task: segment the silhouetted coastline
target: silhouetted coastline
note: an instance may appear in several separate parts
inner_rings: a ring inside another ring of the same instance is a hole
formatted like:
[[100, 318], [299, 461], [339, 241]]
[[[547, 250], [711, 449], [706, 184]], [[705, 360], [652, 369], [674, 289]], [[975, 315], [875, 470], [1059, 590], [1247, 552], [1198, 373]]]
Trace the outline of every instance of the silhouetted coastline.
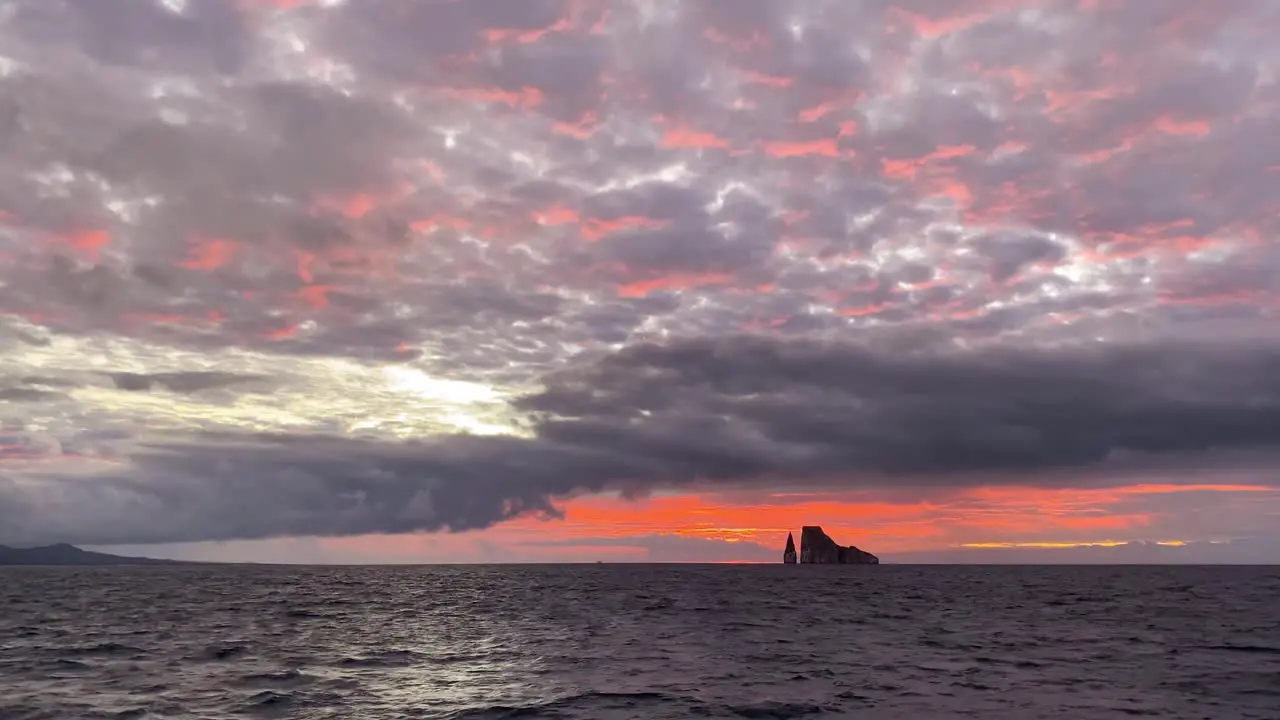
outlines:
[[121, 556], [84, 550], [69, 544], [55, 544], [28, 548], [17, 548], [0, 545], [0, 566], [100, 566], [123, 565], [133, 566], [142, 565], [177, 565], [200, 564], [185, 561], [125, 556]]

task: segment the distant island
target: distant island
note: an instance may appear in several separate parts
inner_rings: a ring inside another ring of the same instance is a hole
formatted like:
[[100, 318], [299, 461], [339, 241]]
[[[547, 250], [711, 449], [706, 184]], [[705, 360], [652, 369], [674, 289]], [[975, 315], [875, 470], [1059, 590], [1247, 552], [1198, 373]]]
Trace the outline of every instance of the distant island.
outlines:
[[797, 556], [793, 535], [789, 532], [783, 554], [783, 563], [788, 564], [828, 564], [879, 564], [878, 557], [853, 546], [841, 546], [826, 534], [820, 526], [803, 526], [800, 549]]
[[122, 565], [165, 565], [192, 564], [183, 561], [121, 556], [83, 550], [67, 543], [28, 548], [16, 548], [0, 545], [0, 566], [99, 566]]

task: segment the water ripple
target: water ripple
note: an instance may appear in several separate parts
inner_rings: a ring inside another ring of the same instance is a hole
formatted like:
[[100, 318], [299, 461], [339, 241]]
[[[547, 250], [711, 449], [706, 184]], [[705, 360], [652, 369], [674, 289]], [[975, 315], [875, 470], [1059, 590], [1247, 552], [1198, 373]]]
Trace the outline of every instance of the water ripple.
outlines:
[[0, 719], [201, 717], [498, 719], [503, 718], [927, 718], [964, 716], [1007, 719], [1140, 717], [1237, 719], [1280, 718], [1280, 568], [729, 567], [588, 565], [550, 567], [309, 568], [305, 567], [0, 568]]

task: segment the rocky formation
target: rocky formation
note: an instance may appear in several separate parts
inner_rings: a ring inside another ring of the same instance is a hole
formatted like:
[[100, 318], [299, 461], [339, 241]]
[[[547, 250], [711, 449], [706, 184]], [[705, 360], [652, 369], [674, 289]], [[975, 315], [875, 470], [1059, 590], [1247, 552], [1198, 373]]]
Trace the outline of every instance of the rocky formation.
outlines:
[[852, 546], [840, 546], [825, 533], [820, 526], [805, 526], [802, 530], [799, 559], [800, 564], [879, 564], [879, 560], [876, 556]]
[[797, 553], [792, 534], [789, 531], [783, 555], [783, 560], [784, 564], [797, 564]]

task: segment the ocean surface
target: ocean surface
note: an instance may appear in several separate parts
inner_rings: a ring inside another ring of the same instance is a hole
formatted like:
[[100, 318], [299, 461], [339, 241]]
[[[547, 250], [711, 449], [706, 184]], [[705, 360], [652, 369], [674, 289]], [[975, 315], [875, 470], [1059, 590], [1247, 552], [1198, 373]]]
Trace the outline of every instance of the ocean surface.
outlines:
[[619, 565], [567, 566], [296, 568], [286, 567], [0, 568], [0, 718], [454, 718], [905, 718], [1111, 718], [1280, 719], [1280, 568], [1198, 567], [649, 566]]

